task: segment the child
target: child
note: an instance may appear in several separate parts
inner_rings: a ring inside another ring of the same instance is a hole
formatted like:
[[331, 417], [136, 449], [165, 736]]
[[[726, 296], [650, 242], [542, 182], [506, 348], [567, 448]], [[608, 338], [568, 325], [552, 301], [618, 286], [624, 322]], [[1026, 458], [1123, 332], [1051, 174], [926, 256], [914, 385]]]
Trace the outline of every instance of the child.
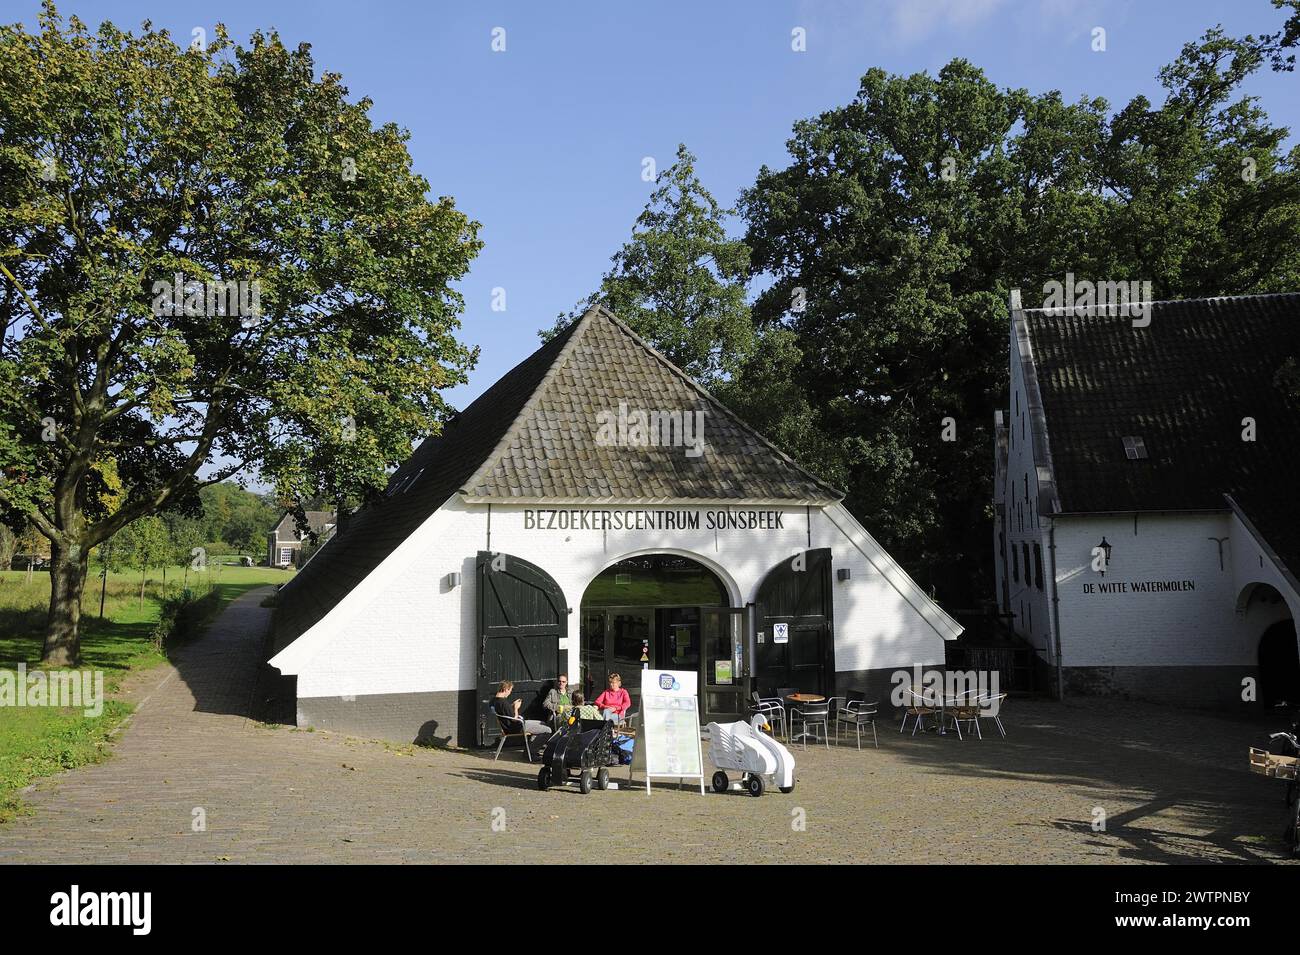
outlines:
[[586, 703], [582, 693], [575, 691], [571, 696], [571, 703], [572, 709], [579, 719], [590, 720], [599, 720], [602, 718], [600, 713], [596, 706]]
[[595, 699], [595, 706], [601, 710], [602, 716], [606, 719], [622, 723], [631, 704], [630, 697], [626, 690], [622, 688], [621, 675], [617, 672], [608, 674], [608, 689]]

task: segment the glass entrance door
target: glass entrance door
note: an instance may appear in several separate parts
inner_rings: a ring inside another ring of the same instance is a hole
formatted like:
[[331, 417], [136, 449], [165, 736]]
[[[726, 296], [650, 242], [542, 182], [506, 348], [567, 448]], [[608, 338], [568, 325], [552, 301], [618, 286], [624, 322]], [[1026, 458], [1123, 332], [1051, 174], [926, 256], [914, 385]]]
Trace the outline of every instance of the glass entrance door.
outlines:
[[701, 608], [700, 625], [703, 651], [700, 674], [701, 722], [733, 722], [745, 719], [748, 712], [748, 667], [744, 609]]
[[648, 608], [610, 608], [583, 613], [580, 682], [574, 688], [582, 691], [587, 701], [592, 703], [607, 687], [608, 674], [618, 672], [633, 702], [632, 710], [638, 708], [640, 689], [639, 671], [645, 655], [653, 666], [653, 641], [655, 611]]

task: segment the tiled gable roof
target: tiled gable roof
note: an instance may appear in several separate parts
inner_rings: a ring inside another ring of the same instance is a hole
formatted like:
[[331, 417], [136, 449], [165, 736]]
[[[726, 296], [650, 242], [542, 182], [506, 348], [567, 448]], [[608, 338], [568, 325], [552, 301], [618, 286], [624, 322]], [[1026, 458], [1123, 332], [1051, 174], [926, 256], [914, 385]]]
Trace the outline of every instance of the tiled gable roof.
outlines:
[[[718, 501], [828, 504], [844, 496], [788, 459], [603, 308], [593, 308], [583, 317], [570, 343], [498, 449], [465, 487], [467, 501], [525, 500], [602, 502]], [[608, 443], [621, 410], [625, 421], [638, 414], [698, 416], [705, 450], [689, 455], [683, 446], [623, 445]]]
[[[319, 535], [324, 534], [328, 526], [334, 524], [336, 520], [335, 511], [309, 510], [305, 512], [309, 529]], [[277, 539], [283, 541], [295, 541], [299, 540], [296, 524], [292, 513], [286, 511], [276, 525], [275, 530]]]
[[[1131, 317], [1098, 313], [1082, 315], [1033, 308], [1022, 312], [1032, 349], [1032, 363], [1042, 403], [1052, 464], [1061, 512], [1226, 510], [1225, 494], [1233, 497], [1293, 570], [1300, 561], [1300, 494], [1300, 403], [1275, 384], [1278, 370], [1289, 356], [1300, 356], [1300, 293], [1152, 303], [1148, 326], [1135, 328]], [[1130, 460], [1124, 448], [1124, 438], [1141, 438], [1148, 456]], [[1245, 418], [1254, 419], [1256, 441], [1242, 440]]]
[[[442, 434], [425, 440], [391, 478], [384, 498], [357, 511], [279, 594], [273, 646], [278, 652], [320, 620], [454, 494], [463, 490], [465, 499], [472, 502], [582, 500], [590, 503], [702, 500], [740, 502], [831, 503], [843, 495], [801, 469], [744, 424], [604, 309], [595, 307], [524, 360], [444, 426]], [[697, 458], [688, 458], [682, 448], [602, 447], [595, 442], [595, 414], [622, 401], [644, 410], [704, 410], [704, 437], [709, 450]]]

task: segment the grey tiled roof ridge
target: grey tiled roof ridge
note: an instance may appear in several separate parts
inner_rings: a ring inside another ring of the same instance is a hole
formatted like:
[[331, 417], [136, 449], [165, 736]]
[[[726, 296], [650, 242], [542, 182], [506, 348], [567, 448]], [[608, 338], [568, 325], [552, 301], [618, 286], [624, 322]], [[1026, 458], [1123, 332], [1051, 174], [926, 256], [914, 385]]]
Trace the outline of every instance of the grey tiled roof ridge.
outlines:
[[[1119, 313], [1121, 309], [1147, 306], [1180, 305], [1248, 300], [1287, 298], [1300, 298], [1300, 290], [1284, 292], [1251, 293], [1211, 296], [1199, 296], [1182, 299], [1155, 299], [1143, 301], [1132, 301], [1125, 304], [1039, 306], [1031, 307], [1021, 306], [1017, 311], [1028, 314], [1053, 318], [1064, 317], [1129, 318], [1130, 316]], [[1106, 314], [1113, 311], [1117, 314]]]

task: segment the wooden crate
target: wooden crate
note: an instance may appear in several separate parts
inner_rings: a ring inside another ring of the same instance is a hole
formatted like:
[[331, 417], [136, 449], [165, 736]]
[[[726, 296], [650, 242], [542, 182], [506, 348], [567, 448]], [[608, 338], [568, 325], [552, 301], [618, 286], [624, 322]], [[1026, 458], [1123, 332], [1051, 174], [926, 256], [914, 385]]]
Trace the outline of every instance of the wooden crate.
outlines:
[[1272, 754], [1265, 750], [1251, 747], [1249, 753], [1251, 771], [1267, 777], [1292, 780], [1297, 778], [1297, 770], [1300, 765], [1300, 758]]

